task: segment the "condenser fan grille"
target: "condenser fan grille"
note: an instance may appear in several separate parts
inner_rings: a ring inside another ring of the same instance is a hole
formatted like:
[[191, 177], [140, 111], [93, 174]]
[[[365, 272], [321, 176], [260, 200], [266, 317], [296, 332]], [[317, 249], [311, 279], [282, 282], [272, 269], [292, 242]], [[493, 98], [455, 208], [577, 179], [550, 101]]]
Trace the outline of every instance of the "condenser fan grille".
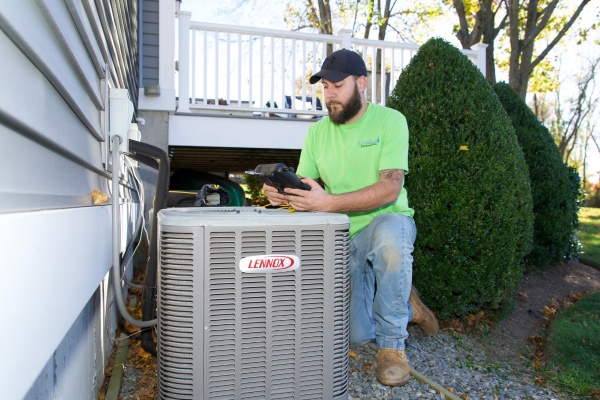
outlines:
[[161, 290], [161, 298], [159, 304], [159, 327], [162, 338], [158, 353], [160, 369], [159, 378], [160, 398], [187, 399], [192, 398], [193, 394], [193, 303], [193, 233], [164, 233], [161, 238], [160, 246]]

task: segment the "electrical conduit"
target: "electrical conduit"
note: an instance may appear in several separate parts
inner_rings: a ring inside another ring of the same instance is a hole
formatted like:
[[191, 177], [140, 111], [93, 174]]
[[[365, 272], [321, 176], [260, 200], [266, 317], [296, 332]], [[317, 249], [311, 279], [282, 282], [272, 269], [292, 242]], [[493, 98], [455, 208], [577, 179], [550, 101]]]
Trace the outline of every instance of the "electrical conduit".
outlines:
[[119, 189], [120, 149], [121, 137], [117, 135], [112, 137], [112, 218], [113, 240], [113, 256], [112, 275], [117, 305], [120, 312], [123, 318], [132, 325], [143, 328], [151, 327], [157, 324], [157, 319], [145, 321], [140, 321], [132, 317], [127, 310], [124, 302], [120, 277], [120, 267], [121, 263], [120, 256], [120, 212]]

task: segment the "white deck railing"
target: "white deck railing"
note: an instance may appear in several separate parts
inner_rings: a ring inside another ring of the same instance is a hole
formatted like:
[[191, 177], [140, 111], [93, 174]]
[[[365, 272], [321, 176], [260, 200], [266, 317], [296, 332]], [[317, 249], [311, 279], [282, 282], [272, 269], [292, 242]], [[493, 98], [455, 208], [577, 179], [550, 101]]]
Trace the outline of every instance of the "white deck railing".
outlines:
[[[352, 38], [350, 30], [342, 30], [338, 36], [227, 25], [190, 21], [191, 12], [179, 12], [178, 112], [225, 113], [229, 114], [256, 113], [286, 117], [304, 116], [308, 118], [327, 114], [325, 107], [319, 107], [322, 99], [322, 84], [312, 85], [307, 83], [308, 77], [319, 69], [326, 56], [328, 44], [334, 51], [340, 48], [348, 48], [359, 52], [365, 60], [369, 74], [368, 100], [385, 106], [386, 100], [401, 72], [420, 47], [416, 44], [402, 43]], [[480, 69], [485, 76], [485, 45], [477, 45], [476, 50], [462, 50]], [[377, 51], [381, 52], [380, 64], [372, 61], [377, 59]]]

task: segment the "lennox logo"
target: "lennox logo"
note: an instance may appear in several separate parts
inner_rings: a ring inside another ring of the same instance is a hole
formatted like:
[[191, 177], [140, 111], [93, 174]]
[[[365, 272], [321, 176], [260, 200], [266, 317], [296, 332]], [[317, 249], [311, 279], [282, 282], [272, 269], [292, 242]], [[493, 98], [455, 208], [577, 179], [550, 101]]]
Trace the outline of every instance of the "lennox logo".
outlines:
[[260, 256], [254, 256], [242, 258], [239, 265], [242, 272], [255, 273], [266, 273], [290, 271], [298, 269], [300, 265], [298, 257], [294, 255], [264, 255]]

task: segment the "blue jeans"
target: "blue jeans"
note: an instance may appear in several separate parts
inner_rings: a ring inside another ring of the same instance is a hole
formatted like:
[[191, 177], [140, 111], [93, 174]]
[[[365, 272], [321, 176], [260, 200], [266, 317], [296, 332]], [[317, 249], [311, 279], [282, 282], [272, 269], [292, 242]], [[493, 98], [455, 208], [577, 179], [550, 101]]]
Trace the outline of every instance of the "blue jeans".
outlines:
[[350, 346], [362, 345], [375, 338], [378, 348], [395, 349], [405, 349], [405, 340], [408, 336], [406, 328], [408, 323], [412, 318], [412, 311], [409, 301], [412, 279], [412, 253], [416, 236], [416, 228], [413, 218], [400, 214], [383, 214], [374, 218], [369, 225], [355, 235], [350, 241], [350, 258], [349, 262], [350, 274]]

